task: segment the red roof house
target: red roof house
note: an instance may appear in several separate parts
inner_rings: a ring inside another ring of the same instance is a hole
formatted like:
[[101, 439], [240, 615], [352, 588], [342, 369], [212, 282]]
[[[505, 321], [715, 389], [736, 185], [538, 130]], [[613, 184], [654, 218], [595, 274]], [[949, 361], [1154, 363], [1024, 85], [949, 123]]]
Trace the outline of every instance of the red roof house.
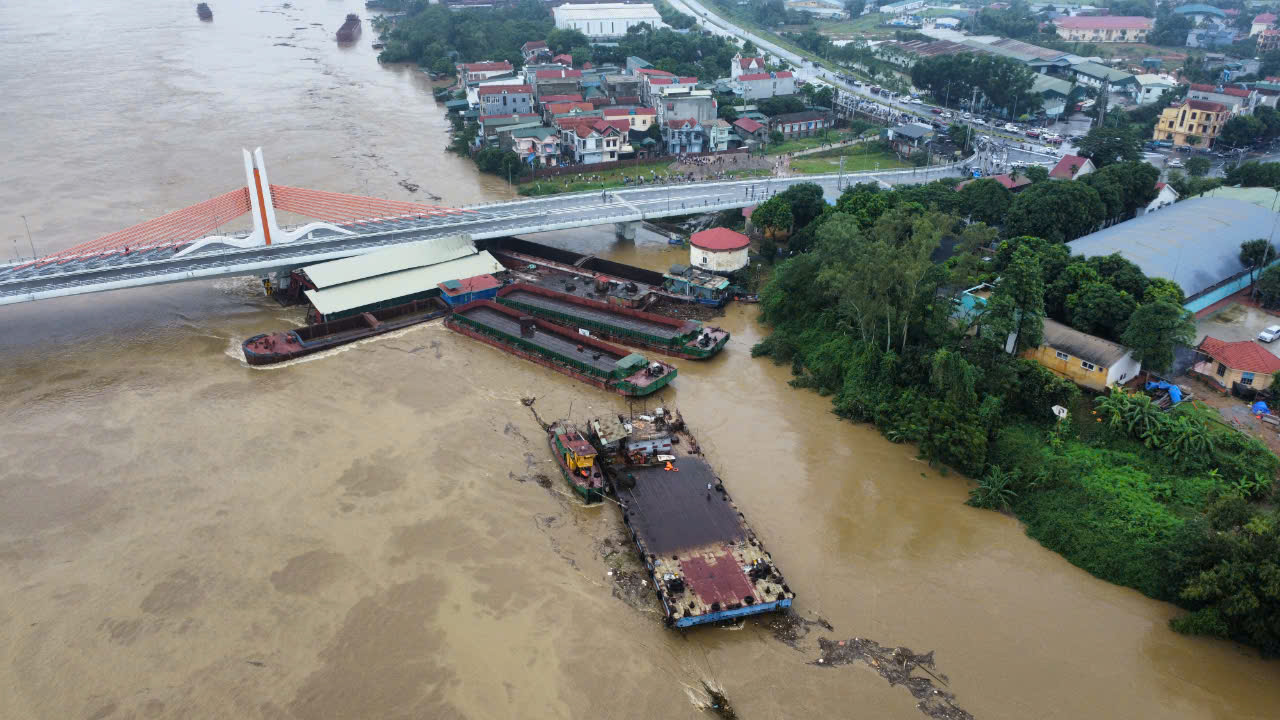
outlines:
[[1080, 176], [1093, 171], [1095, 167], [1090, 159], [1075, 155], [1064, 155], [1054, 168], [1049, 174], [1049, 178], [1069, 180], [1073, 180]]
[[726, 228], [713, 228], [695, 233], [690, 238], [691, 244], [696, 247], [712, 251], [725, 251], [736, 250], [747, 247], [751, 241], [747, 236]]
[[750, 118], [740, 118], [734, 122], [733, 125], [744, 132], [753, 135], [763, 129], [764, 125]]
[[1198, 347], [1201, 353], [1209, 357], [1212, 362], [1201, 362], [1194, 365], [1194, 370], [1225, 389], [1230, 389], [1235, 382], [1259, 390], [1272, 386], [1272, 373], [1280, 369], [1280, 358], [1255, 341], [1226, 342], [1206, 335]]

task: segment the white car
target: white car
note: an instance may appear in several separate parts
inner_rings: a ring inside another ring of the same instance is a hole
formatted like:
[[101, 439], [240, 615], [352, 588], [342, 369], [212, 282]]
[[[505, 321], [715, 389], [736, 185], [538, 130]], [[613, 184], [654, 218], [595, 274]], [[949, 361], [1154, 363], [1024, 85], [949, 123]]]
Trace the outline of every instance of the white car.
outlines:
[[1266, 328], [1258, 334], [1257, 339], [1262, 342], [1269, 343], [1280, 337], [1280, 325], [1273, 325]]
[[964, 119], [968, 120], [972, 119], [972, 115], [970, 112], [966, 112], [962, 115]]
[[1168, 167], [1173, 168], [1183, 168], [1183, 162], [1178, 158], [1173, 158], [1168, 161]]
[[1003, 128], [1006, 132], [1018, 132], [1018, 127], [1012, 123], [1006, 123]]
[[940, 117], [944, 119], [950, 119], [954, 116], [953, 115], [950, 111], [943, 111], [945, 112], [941, 113]]

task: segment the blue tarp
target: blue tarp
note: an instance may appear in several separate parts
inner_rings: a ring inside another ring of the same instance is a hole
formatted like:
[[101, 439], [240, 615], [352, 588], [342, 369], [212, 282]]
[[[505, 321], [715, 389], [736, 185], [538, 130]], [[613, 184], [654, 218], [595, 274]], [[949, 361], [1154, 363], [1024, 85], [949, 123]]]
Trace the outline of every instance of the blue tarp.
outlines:
[[1161, 389], [1168, 389], [1170, 397], [1173, 404], [1177, 404], [1182, 400], [1180, 387], [1170, 383], [1162, 381], [1153, 381], [1146, 384], [1146, 390]]
[[1255, 415], [1269, 415], [1269, 409], [1266, 403], [1262, 401], [1255, 401], [1251, 407], [1251, 412]]

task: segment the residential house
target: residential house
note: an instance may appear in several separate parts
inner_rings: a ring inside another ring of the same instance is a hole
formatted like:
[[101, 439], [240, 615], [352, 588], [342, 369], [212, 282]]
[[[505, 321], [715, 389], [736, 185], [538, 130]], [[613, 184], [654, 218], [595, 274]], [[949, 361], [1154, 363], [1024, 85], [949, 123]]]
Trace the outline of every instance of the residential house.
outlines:
[[770, 119], [770, 127], [782, 132], [784, 138], [806, 137], [818, 134], [832, 127], [832, 116], [827, 110], [808, 110], [800, 112], [776, 115]]
[[663, 125], [663, 133], [668, 154], [677, 155], [687, 153], [700, 153], [704, 152], [707, 136], [703, 125], [694, 118], [687, 118], [683, 119], [670, 120]]
[[625, 73], [631, 75], [638, 75], [640, 70], [649, 69], [653, 68], [652, 64], [642, 58], [635, 56], [628, 56], [625, 61]]
[[919, 150], [925, 149], [936, 133], [931, 126], [920, 123], [907, 123], [890, 128], [887, 132], [887, 137], [894, 151], [902, 155], [910, 155]]
[[1206, 335], [1197, 348], [1205, 358], [1193, 365], [1192, 371], [1215, 384], [1224, 391], [1230, 391], [1236, 383], [1257, 390], [1263, 390], [1272, 386], [1272, 374], [1280, 369], [1280, 358], [1255, 341], [1226, 342]]
[[1212, 23], [1207, 23], [1189, 31], [1185, 46], [1193, 48], [1214, 49], [1234, 43], [1238, 37], [1236, 31], [1226, 26]]
[[671, 120], [680, 120], [692, 118], [705, 127], [710, 125], [717, 117], [717, 106], [710, 90], [697, 90], [691, 86], [665, 87], [655, 96], [653, 105], [657, 110], [656, 120], [663, 127]]
[[610, 120], [624, 119], [628, 121], [630, 130], [645, 132], [656, 120], [657, 110], [650, 107], [607, 107], [602, 110], [604, 118]]
[[955, 190], [958, 191], [980, 179], [987, 179], [994, 180], [1013, 193], [1017, 193], [1032, 184], [1032, 180], [1025, 175], [1021, 174], [1015, 178], [1009, 174], [998, 174], [989, 176], [985, 178], [976, 178], [963, 181], [955, 186]]
[[1280, 49], [1280, 30], [1274, 29], [1266, 29], [1257, 35], [1256, 44], [1256, 51], [1260, 54]]
[[764, 144], [767, 140], [768, 134], [768, 129], [766, 125], [753, 119], [744, 117], [741, 117], [732, 123], [733, 129], [745, 144], [758, 143]]
[[1135, 77], [1135, 102], [1140, 105], [1148, 104], [1158, 101], [1164, 92], [1177, 87], [1178, 83], [1168, 76], [1153, 74], [1140, 74]]
[[468, 83], [481, 81], [497, 75], [513, 73], [514, 69], [510, 62], [504, 60], [497, 62], [489, 61], [457, 64], [456, 69], [459, 77], [463, 82]]
[[1074, 180], [1095, 170], [1095, 166], [1090, 159], [1075, 155], [1068, 154], [1063, 156], [1049, 173], [1049, 178], [1064, 180]]
[[533, 82], [536, 95], [539, 99], [546, 95], [580, 94], [582, 72], [578, 70], [560, 68], [554, 69], [537, 70], [534, 75]]
[[594, 122], [585, 120], [578, 123], [573, 127], [571, 133], [572, 145], [571, 149], [574, 160], [577, 164], [612, 162], [616, 160], [626, 137], [626, 121], [607, 121], [595, 118]]
[[479, 107], [483, 115], [492, 115], [510, 113], [530, 113], [534, 111], [533, 104], [533, 88], [528, 85], [497, 85], [478, 88], [477, 94], [479, 102]]
[[848, 15], [842, 7], [829, 4], [820, 0], [792, 0], [784, 4], [788, 11], [803, 12], [818, 18], [833, 20], [842, 19]]
[[730, 79], [736, 80], [741, 76], [747, 74], [755, 74], [766, 72], [766, 67], [764, 57], [743, 57], [740, 52], [735, 54], [731, 63]]
[[1180, 198], [1177, 192], [1171, 185], [1164, 182], [1157, 182], [1156, 185], [1158, 192], [1157, 196], [1147, 205], [1141, 214], [1145, 214], [1150, 213], [1173, 204]]
[[1147, 34], [1152, 30], [1155, 21], [1151, 18], [1136, 16], [1076, 16], [1054, 18], [1053, 23], [1058, 37], [1071, 42], [1104, 43], [1117, 42], [1136, 43], [1145, 42]]
[[602, 116], [591, 103], [581, 102], [551, 102], [542, 104], [543, 117], [547, 123], [551, 123], [553, 119], [560, 116], [589, 115], [594, 116]]
[[880, 5], [877, 12], [897, 16], [906, 15], [925, 8], [927, 4], [925, 0], [899, 0], [896, 2]]
[[1255, 36], [1272, 27], [1277, 21], [1277, 15], [1270, 13], [1263, 13], [1254, 17], [1250, 28], [1250, 36]]
[[550, 103], [580, 103], [585, 101], [580, 93], [572, 93], [561, 95], [548, 95], [540, 97], [538, 100], [543, 105]]
[[1134, 75], [1126, 71], [1107, 67], [1093, 62], [1084, 62], [1076, 65], [1071, 68], [1079, 84], [1095, 89], [1106, 88], [1106, 92], [1110, 93], [1123, 92], [1137, 84]]
[[659, 13], [652, 4], [608, 3], [592, 3], [588, 4], [565, 4], [551, 9], [557, 29], [576, 29], [593, 40], [616, 40], [625, 37], [631, 27], [646, 24], [655, 29], [667, 27], [662, 21]]
[[1022, 356], [1031, 359], [1057, 375], [1073, 381], [1080, 386], [1100, 393], [1115, 384], [1124, 382], [1137, 376], [1141, 369], [1141, 363], [1133, 357], [1131, 350], [1119, 344], [1074, 329], [1051, 319], [1044, 318], [1041, 344], [1024, 352]]
[[1202, 25], [1207, 18], [1216, 23], [1225, 22], [1227, 16], [1223, 10], [1213, 6], [1196, 3], [1190, 3], [1174, 7], [1171, 13], [1189, 18], [1193, 25]]
[[644, 74], [640, 83], [640, 95], [642, 104], [649, 105], [655, 105], [655, 96], [665, 89], [676, 88], [695, 88], [699, 79], [695, 77], [680, 77], [669, 75]]
[[479, 131], [475, 139], [475, 147], [504, 147], [507, 143], [499, 136], [503, 131], [521, 127], [537, 127], [541, 125], [541, 120], [537, 114], [521, 114], [513, 113], [500, 115], [479, 116], [477, 121], [479, 126]]
[[1153, 134], [1153, 140], [1170, 140], [1177, 146], [1186, 145], [1207, 148], [1213, 144], [1230, 115], [1229, 109], [1224, 104], [1200, 100], [1188, 99], [1164, 109], [1157, 121]]
[[552, 56], [551, 61], [554, 64], [562, 65], [566, 67], [573, 67], [573, 56], [568, 53], [563, 53]]
[[746, 99], [751, 100], [769, 98], [780, 95], [790, 95], [795, 94], [796, 90], [793, 74], [789, 71], [776, 71], [740, 75], [731, 85], [736, 93]]
[[512, 144], [511, 149], [515, 152], [526, 162], [533, 166], [549, 167], [558, 165], [561, 152], [561, 136], [559, 131], [553, 128], [542, 127], [515, 130], [510, 133]]
[[1240, 87], [1202, 84], [1191, 84], [1188, 89], [1187, 98], [1197, 100], [1201, 100], [1224, 105], [1229, 109], [1231, 115], [1251, 114], [1260, 100], [1256, 91]]
[[522, 56], [526, 65], [543, 61], [551, 57], [551, 51], [545, 41], [540, 40], [536, 41], [529, 41], [523, 44], [521, 48]]
[[621, 96], [633, 96], [638, 97], [640, 93], [640, 78], [634, 75], [618, 74], [606, 74], [603, 79], [603, 88], [607, 95], [615, 99]]
[[717, 118], [710, 129], [708, 151], [722, 152], [729, 149], [729, 144], [731, 139], [732, 133], [730, 124], [724, 119]]

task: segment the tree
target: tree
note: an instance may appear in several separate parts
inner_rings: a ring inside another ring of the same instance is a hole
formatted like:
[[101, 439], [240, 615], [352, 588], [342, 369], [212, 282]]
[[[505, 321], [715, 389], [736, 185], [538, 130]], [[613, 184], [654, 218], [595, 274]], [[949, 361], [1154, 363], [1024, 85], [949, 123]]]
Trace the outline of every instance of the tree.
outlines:
[[785, 140], [783, 133], [777, 129], [769, 131], [769, 143], [775, 145], [783, 143]]
[[790, 209], [792, 217], [792, 226], [796, 228], [803, 228], [822, 215], [827, 208], [824, 198], [824, 192], [821, 186], [814, 183], [799, 183], [789, 187], [765, 203], [779, 201], [786, 204]]
[[1261, 120], [1250, 115], [1238, 115], [1228, 120], [1224, 125], [1219, 135], [1217, 143], [1233, 147], [1246, 147], [1265, 134], [1268, 128]]
[[584, 33], [575, 29], [568, 29], [558, 28], [546, 33], [545, 37], [548, 46], [554, 54], [570, 53], [573, 48], [590, 47], [590, 42]]
[[1086, 284], [1078, 291], [1067, 298], [1067, 310], [1070, 323], [1077, 330], [1107, 338], [1115, 339], [1119, 337], [1136, 307], [1136, 303], [1132, 296], [1104, 282], [1092, 282]]
[[1012, 201], [1005, 223], [1007, 232], [1011, 235], [1030, 235], [1058, 242], [1073, 240], [1091, 232], [1101, 223], [1105, 216], [1105, 208], [1097, 191], [1082, 182], [1046, 182], [1031, 185], [1023, 189]]
[[1048, 180], [1048, 175], [1049, 171], [1044, 167], [1037, 165], [1033, 165], [1026, 168], [1025, 173], [1032, 183], [1038, 183]]
[[[1256, 283], [1256, 273], [1267, 266], [1277, 257], [1276, 250], [1267, 239], [1259, 238], [1241, 243], [1239, 255], [1240, 262], [1249, 270], [1251, 287]], [[1256, 285], [1253, 290], [1256, 294]]]
[[957, 194], [957, 209], [972, 221], [985, 223], [989, 225], [1001, 225], [1012, 201], [1012, 193], [996, 180], [988, 178], [982, 178], [967, 183]]
[[1148, 37], [1148, 42], [1155, 45], [1185, 47], [1188, 34], [1193, 26], [1191, 19], [1182, 15], [1176, 14], [1162, 7], [1161, 12], [1157, 15], [1155, 25]]
[[1189, 174], [1195, 177], [1203, 177], [1208, 173], [1211, 167], [1210, 161], [1206, 157], [1197, 156], [1191, 158], [1186, 161], [1186, 169]]
[[1280, 266], [1272, 266], [1262, 271], [1256, 285], [1257, 294], [1263, 305], [1274, 306], [1280, 301]]
[[772, 236], [789, 234], [794, 224], [794, 220], [791, 207], [787, 201], [779, 197], [773, 197], [758, 206], [752, 214], [751, 220], [753, 225], [761, 230], [762, 234]]
[[1039, 345], [1042, 339], [1044, 312], [1044, 285], [1042, 269], [1038, 258], [1029, 246], [1021, 246], [1014, 250], [1011, 260], [1002, 272], [983, 317], [983, 323], [992, 329], [996, 340], [1003, 346], [1005, 338], [1010, 335], [1016, 336], [1012, 354], [1018, 354], [1023, 350]]
[[1090, 159], [1096, 167], [1101, 168], [1116, 162], [1127, 161], [1138, 161], [1141, 157], [1141, 141], [1127, 129], [1111, 127], [1094, 127], [1078, 144], [1078, 150], [1081, 155]]
[[1142, 302], [1150, 304], [1162, 300], [1181, 306], [1185, 301], [1185, 294], [1177, 283], [1164, 278], [1156, 277], [1147, 279], [1147, 284], [1142, 296]]
[[866, 0], [845, 0], [844, 7], [850, 18], [857, 18], [863, 13], [866, 7]]
[[1192, 314], [1179, 305], [1167, 300], [1157, 300], [1138, 305], [1131, 315], [1126, 328], [1121, 337], [1121, 343], [1132, 350], [1134, 357], [1150, 370], [1165, 371], [1173, 364], [1173, 347], [1175, 343], [1189, 345], [1195, 341], [1196, 329]]
[[1230, 185], [1239, 185], [1247, 187], [1275, 187], [1280, 186], [1280, 163], [1274, 162], [1262, 163], [1255, 161], [1249, 161], [1231, 168], [1226, 174], [1226, 183]]
[[741, 55], [744, 57], [754, 57], [758, 52], [757, 46], [749, 38], [743, 41], [741, 49]]

